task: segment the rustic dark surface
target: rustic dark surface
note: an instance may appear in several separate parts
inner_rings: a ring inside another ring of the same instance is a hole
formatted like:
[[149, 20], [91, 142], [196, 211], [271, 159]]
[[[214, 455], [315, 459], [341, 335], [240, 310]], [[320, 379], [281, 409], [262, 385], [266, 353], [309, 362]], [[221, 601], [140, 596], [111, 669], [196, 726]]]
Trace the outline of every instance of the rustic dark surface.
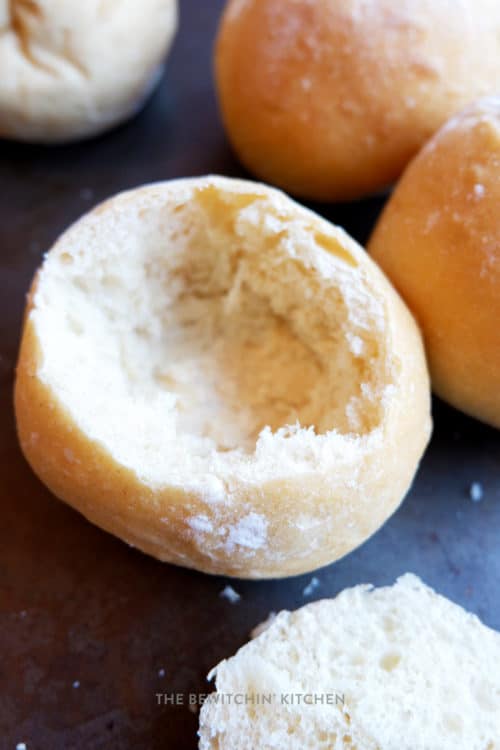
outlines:
[[[162, 84], [145, 110], [129, 124], [97, 140], [71, 147], [44, 148], [0, 142], [0, 443], [2, 511], [0, 561], [0, 748], [13, 748], [22, 740], [30, 750], [119, 748], [124, 750], [169, 748], [195, 750], [197, 718], [186, 706], [158, 706], [156, 694], [206, 692], [205, 674], [217, 661], [233, 653], [247, 638], [250, 629], [272, 610], [298, 607], [306, 601], [302, 592], [311, 575], [285, 581], [232, 583], [243, 598], [235, 606], [218, 596], [226, 581], [155, 562], [94, 527], [52, 497], [33, 475], [21, 456], [16, 440], [12, 407], [13, 378], [25, 293], [43, 253], [69, 223], [98, 201], [124, 188], [171, 177], [216, 172], [231, 175], [244, 175], [228, 148], [218, 117], [211, 77], [211, 48], [222, 1], [182, 0], [182, 24]], [[414, 571], [444, 594], [478, 614], [489, 625], [500, 629], [500, 434], [436, 402], [434, 436], [409, 497], [388, 524], [359, 550], [317, 574], [322, 584], [313, 598], [328, 596], [358, 582], [389, 583], [406, 570]], [[381, 199], [356, 204], [316, 208], [364, 242], [381, 205]], [[484, 500], [474, 504], [467, 493], [473, 480], [483, 483]]]

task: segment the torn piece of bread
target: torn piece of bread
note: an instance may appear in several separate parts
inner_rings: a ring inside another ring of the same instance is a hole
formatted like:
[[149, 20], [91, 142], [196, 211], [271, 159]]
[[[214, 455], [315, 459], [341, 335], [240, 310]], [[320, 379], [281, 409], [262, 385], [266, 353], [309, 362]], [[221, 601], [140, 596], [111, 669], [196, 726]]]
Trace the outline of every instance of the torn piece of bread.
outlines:
[[0, 137], [39, 143], [65, 142], [95, 135], [125, 120], [139, 109], [157, 82], [177, 26], [177, 0], [44, 0], [0, 0]]
[[334, 599], [315, 602], [293, 612], [281, 612], [257, 638], [241, 648], [235, 656], [220, 663], [210, 674], [216, 676], [216, 690], [203, 705], [200, 715], [200, 750], [390, 750], [500, 750], [500, 634], [484, 626], [477, 618], [433, 591], [412, 574], [406, 574], [392, 586], [376, 589], [363, 585], [344, 591]]
[[375, 532], [400, 503], [411, 482], [430, 433], [428, 373], [419, 332], [404, 304], [367, 254], [343, 232], [279, 192], [255, 183], [211, 177], [155, 184], [117, 196], [85, 216], [58, 239], [37, 275], [30, 294], [17, 372], [15, 402], [19, 439], [29, 463], [52, 491], [97, 524], [160, 559], [214, 573], [253, 578], [291, 575], [316, 568], [349, 552]]

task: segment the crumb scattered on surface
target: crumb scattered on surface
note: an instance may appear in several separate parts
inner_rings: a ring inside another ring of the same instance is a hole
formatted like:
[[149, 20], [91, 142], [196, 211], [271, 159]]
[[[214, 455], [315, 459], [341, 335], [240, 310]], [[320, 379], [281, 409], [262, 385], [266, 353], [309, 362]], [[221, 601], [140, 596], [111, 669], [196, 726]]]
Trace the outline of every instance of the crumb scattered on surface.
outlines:
[[475, 184], [473, 189], [474, 193], [475, 196], [479, 198], [483, 197], [485, 193], [485, 188], [482, 184], [476, 183], [478, 184]]
[[74, 682], [73, 680], [72, 686], [74, 689], [78, 689], [80, 686], [80, 682], [79, 680], [75, 680]]
[[159, 670], [158, 668], [158, 677], [163, 678], [165, 675], [165, 670], [164, 668], [160, 668]]
[[26, 743], [22, 742], [18, 742], [16, 746], [16, 750], [27, 750], [27, 746]]
[[220, 592], [219, 596], [226, 599], [233, 604], [238, 602], [241, 598], [240, 594], [232, 587], [232, 586], [228, 585]]
[[312, 595], [316, 589], [320, 586], [320, 582], [318, 578], [317, 577], [313, 577], [310, 582], [303, 590], [303, 595], [304, 597], [308, 597]]
[[483, 498], [484, 493], [482, 485], [480, 482], [473, 482], [469, 489], [469, 495], [470, 499], [474, 502], [480, 502]]

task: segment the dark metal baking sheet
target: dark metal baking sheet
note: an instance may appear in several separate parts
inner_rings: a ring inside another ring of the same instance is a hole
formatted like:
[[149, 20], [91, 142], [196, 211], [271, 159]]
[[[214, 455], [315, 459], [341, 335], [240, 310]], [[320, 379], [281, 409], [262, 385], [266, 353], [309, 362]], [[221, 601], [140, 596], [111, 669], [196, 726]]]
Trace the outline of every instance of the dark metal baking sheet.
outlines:
[[[12, 408], [13, 375], [26, 290], [36, 266], [59, 232], [93, 204], [122, 189], [160, 179], [213, 172], [246, 176], [231, 154], [218, 118], [211, 75], [211, 48], [222, 1], [182, 0], [181, 27], [162, 84], [144, 111], [129, 124], [101, 138], [74, 146], [46, 148], [0, 143], [0, 496], [0, 748], [15, 748], [19, 741], [36, 750], [117, 748], [125, 750], [169, 748], [195, 750], [197, 718], [185, 705], [158, 705], [157, 694], [206, 692], [205, 675], [211, 667], [246, 642], [250, 629], [272, 610], [298, 607], [306, 602], [303, 591], [311, 575], [283, 581], [232, 583], [242, 598], [236, 605], [218, 596], [226, 581], [155, 562], [94, 527], [51, 496], [31, 473], [17, 447]], [[500, 434], [436, 401], [434, 405], [435, 432], [413, 488], [403, 506], [377, 535], [345, 559], [316, 573], [321, 583], [311, 598], [329, 596], [357, 582], [388, 583], [407, 570], [413, 571], [438, 590], [478, 614], [489, 625], [500, 629]], [[378, 198], [354, 204], [313, 207], [364, 241], [383, 202]], [[477, 480], [485, 488], [482, 502], [472, 503], [468, 487]]]

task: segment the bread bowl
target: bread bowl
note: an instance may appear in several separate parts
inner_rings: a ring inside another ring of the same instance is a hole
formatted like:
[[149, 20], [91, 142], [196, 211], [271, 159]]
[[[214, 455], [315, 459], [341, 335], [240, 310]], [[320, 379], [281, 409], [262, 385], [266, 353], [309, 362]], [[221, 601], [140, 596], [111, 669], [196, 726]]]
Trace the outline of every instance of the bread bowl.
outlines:
[[222, 18], [217, 41], [215, 62], [218, 97], [227, 133], [242, 162], [253, 174], [298, 196], [323, 201], [351, 200], [382, 190], [395, 181], [414, 154], [444, 121], [474, 98], [496, 92], [500, 62], [500, 14], [497, 0], [426, 0], [371, 0], [229, 0]]
[[291, 575], [316, 568], [344, 555], [370, 536], [398, 506], [411, 482], [430, 433], [428, 374], [419, 331], [404, 304], [370, 258], [347, 234], [275, 190], [259, 184], [214, 176], [155, 184], [118, 195], [83, 217], [56, 242], [35, 278], [29, 297], [17, 369], [15, 404], [20, 444], [32, 468], [56, 496], [71, 504], [94, 523], [160, 559], [214, 573], [253, 578]]
[[127, 119], [139, 109], [157, 82], [177, 25], [177, 0], [112, 0], [106, 3], [99, 0], [1, 0], [0, 9], [0, 137], [39, 143], [59, 143], [93, 136]]
[[379, 220], [369, 244], [371, 254], [389, 276], [417, 317], [424, 335], [434, 389], [437, 394], [457, 408], [498, 428], [500, 423], [500, 212], [500, 97], [488, 97], [472, 104], [445, 124], [409, 165]]
[[364, 584], [344, 591], [335, 598], [309, 604], [294, 612], [281, 612], [256, 639], [242, 647], [234, 656], [221, 662], [208, 676], [216, 678], [216, 690], [203, 705], [200, 716], [200, 750], [255, 750], [489, 750], [497, 750], [500, 734], [500, 634], [484, 626], [477, 618], [426, 586], [414, 575], [406, 574], [393, 585], [375, 589]]

